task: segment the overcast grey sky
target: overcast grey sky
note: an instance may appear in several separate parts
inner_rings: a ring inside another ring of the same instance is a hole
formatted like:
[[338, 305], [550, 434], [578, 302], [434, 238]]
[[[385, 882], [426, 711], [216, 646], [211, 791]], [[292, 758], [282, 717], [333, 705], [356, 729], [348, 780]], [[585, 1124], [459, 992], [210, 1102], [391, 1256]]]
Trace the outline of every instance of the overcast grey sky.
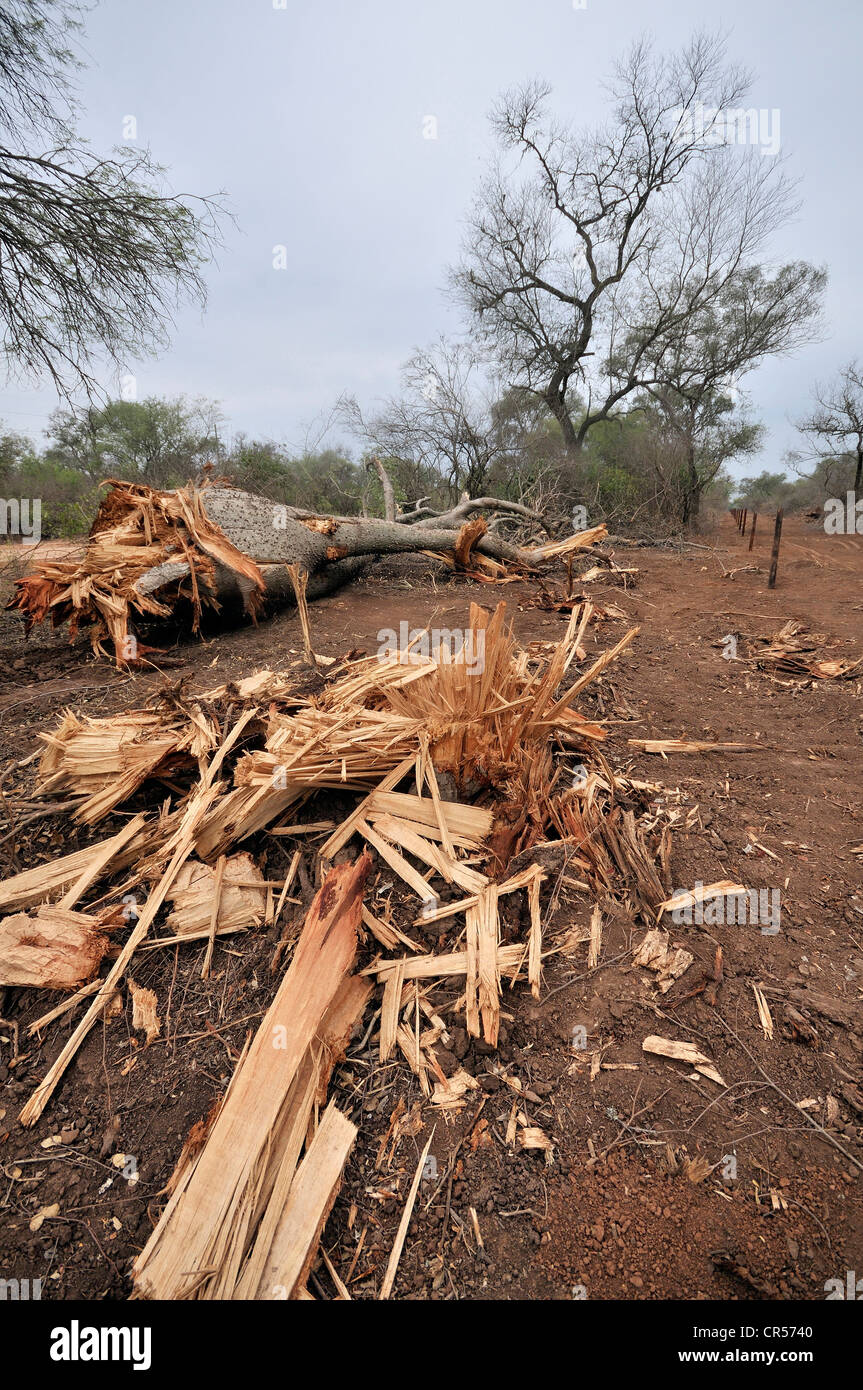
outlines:
[[[722, 28], [729, 33], [729, 54], [756, 72], [748, 105], [780, 111], [782, 151], [801, 180], [802, 211], [774, 242], [775, 258], [801, 258], [828, 265], [827, 338], [794, 358], [769, 362], [745, 381], [755, 414], [769, 426], [763, 453], [742, 471], [776, 467], [795, 435], [787, 420], [805, 409], [813, 380], [827, 378], [861, 347], [859, 97], [863, 6], [859, 0], [688, 0], [588, 0], [584, 9], [567, 0], [283, 0], [161, 0], [102, 0], [89, 19], [84, 48], [90, 64], [80, 80], [85, 132], [98, 150], [122, 142], [126, 116], [135, 117], [139, 144], [148, 145], [179, 193], [226, 193], [238, 223], [209, 273], [208, 311], [181, 314], [168, 353], [134, 365], [138, 396], [188, 394], [219, 399], [231, 429], [299, 445], [343, 392], [355, 393], [366, 407], [397, 388], [399, 365], [419, 346], [460, 325], [442, 293], [446, 265], [457, 256], [463, 218], [491, 147], [486, 115], [500, 89], [538, 75], [554, 84], [553, 108], [560, 117], [590, 124], [604, 113], [603, 79], [631, 41], [648, 30], [662, 47], [678, 47], [694, 27]], [[12, 389], [0, 394], [0, 419], [38, 439], [56, 402], [53, 391]], [[287, 247], [287, 269], [273, 270], [273, 247]], [[426, 116], [436, 117], [438, 139], [423, 138]]]

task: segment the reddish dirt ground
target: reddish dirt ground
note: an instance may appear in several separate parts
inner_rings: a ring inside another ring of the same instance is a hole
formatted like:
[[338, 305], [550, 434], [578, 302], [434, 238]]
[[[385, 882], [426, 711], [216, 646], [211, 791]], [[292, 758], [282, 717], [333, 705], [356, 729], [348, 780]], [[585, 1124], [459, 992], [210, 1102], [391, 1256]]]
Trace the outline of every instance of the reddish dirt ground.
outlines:
[[[769, 529], [762, 518], [753, 552], [725, 518], [719, 531], [676, 549], [615, 546], [616, 560], [640, 571], [631, 589], [607, 579], [589, 586], [591, 597], [624, 610], [587, 632], [588, 661], [637, 623], [642, 629], [632, 648], [584, 695], [582, 710], [610, 721], [608, 755], [616, 769], [663, 785], [657, 801], [680, 813], [673, 830], [672, 878], [676, 888], [725, 879], [781, 893], [781, 930], [770, 936], [752, 924], [674, 926], [671, 939], [695, 954], [696, 964], [664, 995], [629, 958], [644, 930], [613, 916], [606, 922], [598, 968], [588, 971], [586, 946], [548, 961], [539, 1002], [522, 982], [504, 996], [505, 1020], [497, 1055], [455, 1027], [447, 1066], [463, 1065], [480, 1083], [464, 1110], [447, 1119], [426, 1105], [401, 1060], [378, 1066], [375, 1034], [356, 1039], [334, 1079], [335, 1096], [362, 1130], [322, 1242], [354, 1298], [376, 1297], [420, 1151], [434, 1124], [429, 1165], [402, 1256], [394, 1297], [426, 1299], [824, 1299], [826, 1282], [862, 1268], [863, 1104], [863, 859], [851, 851], [863, 841], [863, 680], [806, 683], [723, 658], [724, 638], [768, 636], [792, 618], [816, 633], [819, 656], [863, 655], [863, 537], [834, 538], [797, 520], [786, 522], [778, 586], [768, 592]], [[218, 942], [212, 979], [201, 982], [199, 944], [137, 956], [132, 978], [158, 993], [163, 1036], [147, 1048], [131, 1030], [131, 1005], [92, 1032], [38, 1125], [24, 1131], [15, 1116], [75, 1026], [65, 1019], [28, 1040], [25, 1025], [57, 1001], [45, 992], [0, 990], [0, 1276], [45, 1279], [43, 1298], [117, 1299], [129, 1294], [129, 1261], [145, 1242], [160, 1208], [159, 1196], [189, 1129], [223, 1092], [247, 1032], [257, 1025], [279, 982], [269, 966], [286, 920], [266, 932]], [[32, 786], [33, 767], [15, 768], [67, 704], [97, 714], [139, 705], [166, 679], [155, 672], [125, 676], [57, 635], [37, 633], [25, 645], [15, 618], [6, 614], [0, 633], [0, 755], [4, 760], [2, 796], [13, 799]], [[469, 602], [506, 602], [520, 641], [554, 640], [567, 617], [537, 609], [533, 584], [486, 586], [444, 578], [417, 560], [377, 566], [363, 582], [312, 607], [315, 648], [326, 656], [376, 649], [383, 627], [465, 625]], [[297, 617], [286, 613], [262, 625], [180, 644], [170, 653], [183, 663], [166, 675], [199, 690], [263, 666], [290, 667], [302, 651]], [[69, 822], [57, 816], [0, 836], [7, 873], [87, 843]], [[654, 756], [632, 749], [628, 738], [738, 739], [757, 746], [747, 753]], [[722, 1073], [723, 1087], [679, 1064], [641, 1051], [643, 1038], [655, 1034], [696, 1044]], [[553, 1141], [553, 1155], [515, 1150], [505, 1140], [514, 1094], [502, 1073], [521, 1084], [520, 1110]], [[251, 842], [273, 877], [310, 841], [260, 836]], [[591, 904], [566, 887], [546, 930], [588, 925]], [[724, 977], [713, 1008], [695, 990], [712, 968], [721, 945]], [[408, 1119], [401, 1141], [375, 1166], [398, 1102]], [[309, 814], [339, 819], [354, 801], [330, 796]], [[761, 1028], [752, 986], [758, 984], [772, 1012], [773, 1040]], [[333, 1297], [331, 1277], [320, 1264], [309, 1283], [314, 1296]], [[507, 933], [521, 934], [524, 911], [513, 899], [502, 916]], [[134, 1155], [139, 1181], [130, 1184], [113, 1160]], [[372, 897], [393, 881], [385, 869], [372, 878]], [[32, 1231], [34, 1214], [55, 1203], [59, 1210]], [[693, 1182], [686, 1170], [699, 1157], [710, 1170]], [[310, 900], [315, 867], [309, 854], [303, 897]], [[21, 1057], [13, 1061], [13, 1024], [19, 1025]], [[586, 1050], [572, 1048], [576, 1028], [585, 1029]], [[317, 679], [297, 665], [298, 688]]]

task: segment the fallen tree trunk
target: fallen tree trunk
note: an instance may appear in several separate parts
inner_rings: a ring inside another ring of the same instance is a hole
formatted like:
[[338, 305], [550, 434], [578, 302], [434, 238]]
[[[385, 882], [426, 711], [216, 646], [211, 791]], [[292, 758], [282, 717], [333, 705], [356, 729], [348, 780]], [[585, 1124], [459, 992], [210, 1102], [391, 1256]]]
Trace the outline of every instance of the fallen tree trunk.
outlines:
[[411, 523], [370, 519], [313, 516], [226, 485], [209, 483], [162, 493], [141, 484], [113, 481], [94, 522], [86, 549], [80, 558], [44, 562], [19, 581], [10, 606], [23, 612], [28, 629], [49, 617], [55, 627], [68, 621], [72, 635], [86, 625], [94, 650], [104, 655], [103, 640], [111, 638], [118, 663], [136, 660], [139, 654], [131, 623], [169, 618], [186, 599], [192, 610], [191, 628], [197, 632], [204, 607], [240, 606], [254, 616], [268, 603], [276, 607], [296, 601], [289, 566], [296, 565], [308, 575], [307, 598], [317, 599], [355, 578], [375, 556], [423, 552], [441, 555], [462, 568], [481, 566], [532, 568], [546, 560], [588, 547], [607, 534], [604, 525], [552, 545], [530, 548], [517, 546], [490, 532], [476, 512], [498, 508], [517, 516], [535, 517], [527, 508], [490, 499], [464, 500], [448, 514]]
[[[230, 488], [212, 487], [201, 492], [207, 517], [220, 528], [231, 544], [261, 565], [297, 563], [311, 575], [325, 570], [331, 563], [350, 557], [405, 553], [427, 550], [442, 551], [454, 550], [461, 526], [475, 506], [464, 504], [448, 515], [408, 525], [395, 521], [334, 517], [297, 519], [288, 508], [261, 497]], [[520, 548], [496, 537], [485, 535], [475, 548], [494, 559], [529, 566], [539, 557], [534, 550]]]

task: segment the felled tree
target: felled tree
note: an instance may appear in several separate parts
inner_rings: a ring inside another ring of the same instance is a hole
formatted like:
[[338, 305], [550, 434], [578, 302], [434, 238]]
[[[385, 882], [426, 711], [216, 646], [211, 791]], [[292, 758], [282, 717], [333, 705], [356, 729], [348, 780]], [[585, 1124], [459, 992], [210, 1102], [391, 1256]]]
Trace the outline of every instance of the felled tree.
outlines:
[[160, 492], [142, 484], [114, 481], [100, 508], [81, 558], [42, 562], [18, 582], [12, 606], [23, 612], [28, 629], [49, 617], [55, 626], [68, 621], [73, 635], [84, 625], [96, 651], [109, 636], [119, 662], [134, 660], [139, 652], [132, 628], [133, 620], [163, 620], [190, 604], [192, 629], [197, 631], [204, 607], [240, 606], [255, 616], [268, 602], [275, 605], [294, 602], [293, 565], [308, 576], [307, 598], [317, 599], [356, 577], [374, 556], [427, 552], [448, 560], [451, 566], [495, 576], [508, 566], [529, 567], [589, 546], [606, 534], [604, 525], [540, 548], [519, 546], [490, 531], [482, 512], [493, 511], [536, 523], [542, 519], [523, 505], [491, 498], [467, 499], [445, 514], [398, 521], [314, 515], [217, 482]]

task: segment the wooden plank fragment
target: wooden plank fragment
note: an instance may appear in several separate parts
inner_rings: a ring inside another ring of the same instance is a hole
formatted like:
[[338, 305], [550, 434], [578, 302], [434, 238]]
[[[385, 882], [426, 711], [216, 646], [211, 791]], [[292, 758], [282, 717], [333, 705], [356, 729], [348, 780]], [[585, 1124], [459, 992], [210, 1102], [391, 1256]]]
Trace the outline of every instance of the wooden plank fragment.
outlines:
[[416, 1034], [405, 1023], [400, 1023], [396, 1031], [396, 1041], [411, 1069], [419, 1079], [421, 1088], [424, 1095], [428, 1096], [431, 1090], [428, 1078], [429, 1058], [419, 1043]]
[[[215, 935], [259, 926], [264, 919], [268, 884], [248, 852], [239, 852], [224, 861], [220, 889], [216, 895], [216, 877], [219, 869], [190, 858], [183, 866], [167, 895], [167, 901], [172, 904], [172, 910], [165, 921], [165, 927], [174, 931], [179, 938], [211, 933], [214, 919], [214, 901], [218, 901], [215, 918]], [[288, 889], [282, 885], [285, 896]]]
[[298, 614], [302, 631], [305, 659], [313, 668], [317, 667], [311, 636], [306, 592], [308, 581], [308, 572], [296, 563], [286, 564], [286, 568], [290, 576], [296, 598]]
[[666, 1039], [656, 1035], [649, 1035], [642, 1043], [643, 1051], [670, 1059], [682, 1061], [691, 1065], [701, 1074], [725, 1087], [725, 1082], [709, 1058], [692, 1043]]
[[84, 986], [30, 1024], [27, 1029], [27, 1036], [33, 1036], [50, 1023], [70, 1011], [86, 998], [97, 992], [101, 987], [103, 983], [102, 979], [97, 979]]
[[[372, 812], [392, 815], [425, 827], [423, 831], [427, 838], [437, 838], [433, 832], [436, 827], [440, 830], [440, 821], [432, 798], [419, 798], [409, 793], [391, 792], [377, 790], [368, 797], [366, 813], [367, 819]], [[478, 848], [490, 832], [493, 824], [493, 812], [462, 803], [439, 800], [440, 812], [452, 844], [467, 848]], [[429, 761], [426, 765], [426, 776], [432, 765]]]
[[493, 1046], [497, 1045], [500, 1016], [500, 979], [498, 967], [499, 930], [498, 907], [498, 894], [496, 885], [491, 885], [481, 893], [479, 906], [478, 995], [480, 1011], [483, 1023], [483, 1036], [485, 1041]]
[[414, 765], [414, 758], [412, 754], [403, 760], [382, 779], [377, 789], [364, 799], [328, 839], [318, 852], [323, 860], [332, 859], [335, 855], [350, 839], [359, 828], [359, 824], [366, 816], [373, 797], [383, 792], [389, 792], [410, 773]]
[[752, 986], [761, 1025], [766, 1040], [772, 1041], [774, 1036], [774, 1028], [772, 1016], [763, 992], [758, 985], [752, 982]]
[[381, 1064], [387, 1061], [395, 1045], [401, 1007], [401, 1002], [404, 979], [404, 961], [400, 960], [395, 963], [395, 969], [387, 976], [382, 1001], [379, 1044], [379, 1053]]
[[425, 773], [431, 796], [434, 811], [444, 848], [450, 859], [455, 857], [453, 842], [450, 837], [447, 816], [444, 810], [434, 767], [432, 760], [429, 757], [426, 761]]
[[392, 950], [400, 943], [412, 951], [423, 953], [428, 950], [425, 946], [412, 940], [395, 925], [383, 922], [364, 905], [362, 912], [362, 921], [376, 939], [387, 949]]
[[488, 882], [486, 875], [461, 863], [439, 846], [429, 841], [406, 821], [387, 815], [374, 814], [372, 818], [376, 830], [394, 846], [399, 845], [406, 851], [431, 867], [447, 882], [455, 884], [468, 892], [480, 892]]
[[746, 887], [729, 880], [721, 880], [707, 885], [701, 884], [694, 889], [679, 894], [659, 903], [656, 909], [658, 920], [665, 911], [684, 910], [704, 901], [718, 897], [737, 897], [747, 892]]
[[315, 1107], [324, 1103], [332, 1069], [347, 1047], [352, 1028], [361, 1015], [371, 991], [371, 986], [357, 976], [346, 976], [343, 981], [296, 1073], [275, 1126], [266, 1155], [266, 1168], [258, 1194], [258, 1200], [249, 1224], [249, 1231], [254, 1233], [252, 1248], [232, 1289], [227, 1277], [213, 1287], [213, 1294], [240, 1300], [254, 1299], [270, 1255], [273, 1239], [292, 1185], [303, 1146], [308, 1137]]
[[[540, 895], [540, 878], [535, 875], [528, 887], [528, 897], [531, 922], [530, 927], [528, 957], [528, 978], [533, 998], [538, 999], [540, 995], [541, 973], [541, 951], [542, 937], [539, 893]], [[498, 967], [500, 970], [500, 950], [498, 956]]]
[[333, 867], [312, 903], [289, 968], [233, 1082], [206, 1144], [184, 1189], [175, 1194], [133, 1268], [139, 1295], [165, 1299], [231, 1297], [251, 1235], [249, 1228], [259, 1197], [258, 1189], [277, 1122], [301, 1062], [355, 957], [363, 888], [372, 862], [367, 853], [354, 863]]
[[99, 849], [100, 845], [93, 845], [35, 867], [10, 876], [0, 882], [0, 910], [22, 909], [37, 905], [46, 900], [54, 893], [65, 888], [82, 874]]
[[466, 983], [466, 1029], [471, 1036], [480, 1037], [480, 1019], [485, 1042], [496, 1045], [499, 1025], [499, 1007], [500, 985], [498, 963], [499, 929], [497, 905], [498, 892], [497, 885], [491, 884], [479, 894], [476, 906], [469, 908], [466, 915], [466, 948], [467, 960]]
[[[398, 967], [403, 967], [403, 980], [453, 977], [467, 974], [469, 957], [467, 950], [441, 955], [428, 955], [411, 959], [379, 961], [365, 968], [363, 974], [375, 975], [384, 983]], [[499, 973], [517, 964], [523, 959], [525, 947], [520, 943], [497, 947], [497, 964]]]
[[221, 906], [223, 880], [225, 872], [227, 857], [223, 854], [218, 858], [213, 879], [212, 890], [212, 898], [208, 931], [207, 945], [201, 971], [201, 977], [204, 981], [209, 978], [215, 939]]
[[79, 876], [71, 885], [60, 901], [60, 908], [71, 909], [98, 879], [108, 866], [137, 835], [144, 825], [147, 818], [142, 814], [138, 814], [124, 826], [118, 834], [102, 844], [85, 866]]
[[257, 1289], [258, 1300], [294, 1298], [308, 1276], [322, 1230], [339, 1188], [343, 1169], [358, 1134], [356, 1126], [331, 1101], [297, 1171], [275, 1232], [268, 1262]]
[[590, 937], [588, 957], [588, 969], [595, 969], [599, 961], [602, 938], [602, 919], [600, 909], [598, 905], [595, 905], [592, 912], [590, 926]]
[[666, 754], [671, 753], [698, 754], [714, 752], [749, 752], [762, 750], [766, 745], [756, 743], [734, 742], [717, 742], [677, 739], [627, 739], [628, 744], [650, 754]]
[[434, 1133], [433, 1129], [421, 1154], [407, 1198], [388, 1263], [379, 1297], [383, 1300], [388, 1300], [391, 1295], [415, 1203], [417, 1194]]
[[438, 896], [422, 876], [396, 849], [365, 821], [361, 819], [355, 826], [356, 831], [362, 835], [396, 874], [414, 891], [424, 904], [438, 901]]

